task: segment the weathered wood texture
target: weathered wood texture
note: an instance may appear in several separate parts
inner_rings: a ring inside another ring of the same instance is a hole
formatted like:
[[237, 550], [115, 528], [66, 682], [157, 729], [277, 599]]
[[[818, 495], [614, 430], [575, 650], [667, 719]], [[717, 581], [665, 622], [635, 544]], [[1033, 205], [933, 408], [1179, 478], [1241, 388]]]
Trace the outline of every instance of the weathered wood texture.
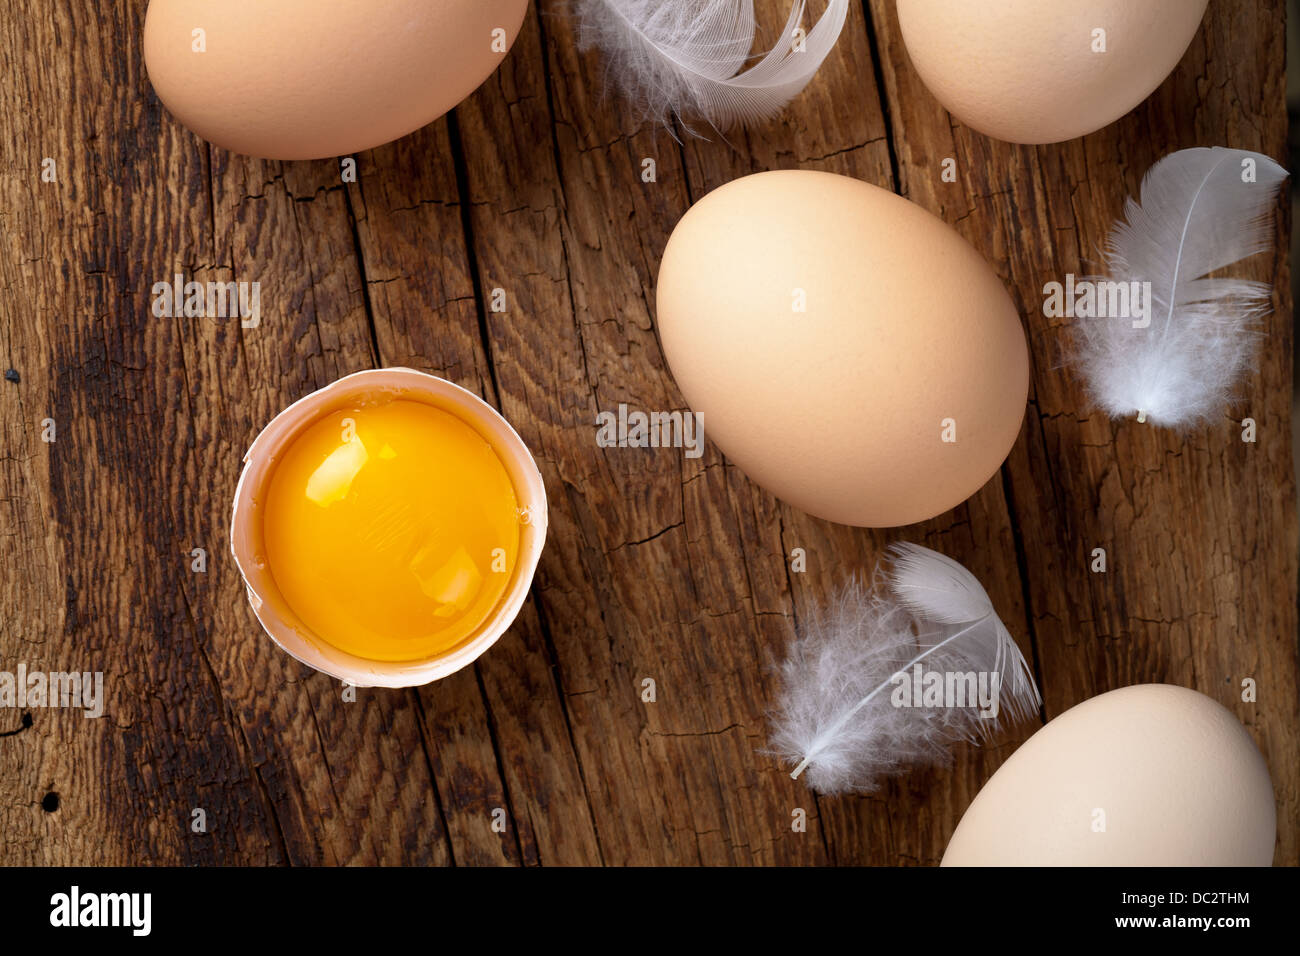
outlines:
[[[656, 265], [672, 227], [694, 199], [740, 174], [782, 166], [828, 169], [894, 188], [944, 218], [981, 249], [1014, 293], [1032, 343], [1033, 387], [1023, 434], [1002, 474], [961, 508], [901, 535], [944, 549], [977, 572], [1037, 669], [1049, 718], [1090, 695], [1134, 682], [1167, 681], [1200, 689], [1237, 712], [1269, 759], [1279, 803], [1278, 863], [1300, 862], [1300, 741], [1296, 649], [1297, 524], [1290, 441], [1292, 326], [1284, 215], [1276, 252], [1250, 265], [1277, 290], [1263, 362], [1234, 418], [1186, 437], [1089, 413], [1076, 378], [1058, 366], [1069, 329], [1042, 313], [1041, 285], [1092, 263], [1110, 222], [1151, 163], [1172, 148], [1225, 143], [1282, 157], [1285, 141], [1283, 0], [1212, 0], [1205, 25], [1176, 72], [1149, 101], [1114, 126], [1074, 143], [1037, 148], [999, 144], [956, 124], [919, 84], [899, 37], [892, 0], [866, 0], [816, 82], [779, 121], [708, 142], [637, 124], [606, 93], [599, 59], [578, 52], [566, 18], [534, 10], [505, 66], [447, 120], [359, 158], [359, 182], [343, 184], [336, 162], [262, 163], [206, 146], [164, 113], [142, 71], [143, 3], [9, 5], [0, 22], [0, 361], [22, 377], [0, 385], [0, 669], [104, 670], [109, 706], [100, 721], [58, 710], [0, 711], [0, 863], [933, 864], [977, 789], [1034, 726], [958, 754], [952, 769], [907, 775], [871, 798], [817, 799], [761, 752], [775, 688], [768, 667], [798, 620], [850, 575], [869, 567], [891, 535], [831, 526], [773, 500], [710, 448], [703, 458], [597, 447], [594, 416], [623, 402], [646, 410], [684, 407], [654, 335]], [[334, 681], [296, 664], [260, 634], [227, 551], [228, 511], [246, 445], [277, 410], [340, 375], [378, 364], [420, 367], [465, 385], [501, 408], [537, 455], [552, 499], [551, 531], [532, 597], [512, 632], [471, 669], [419, 691], [364, 690], [349, 704]], [[153, 318], [150, 287], [174, 275], [262, 282], [263, 323]], [[762, 0], [769, 35], [784, 22], [785, 0]], [[791, 574], [785, 555], [806, 548], [809, 570]], [[1259, 442], [1242, 443], [1238, 418], [1258, 421]], [[1240, 702], [1242, 678], [1259, 681], [1258, 703]], [[1088, 571], [1095, 547], [1110, 555], [1107, 574]], [[208, 551], [207, 573], [190, 571], [191, 548]], [[808, 810], [808, 833], [791, 832], [791, 810]], [[506, 312], [484, 308], [494, 288], [506, 290]], [[641, 701], [642, 679], [657, 681], [658, 702]], [[44, 157], [56, 160], [57, 183], [40, 180]], [[958, 182], [939, 178], [946, 157], [957, 160]], [[191, 830], [194, 807], [207, 811], [207, 833]], [[657, 182], [640, 179], [645, 157], [657, 160]]]

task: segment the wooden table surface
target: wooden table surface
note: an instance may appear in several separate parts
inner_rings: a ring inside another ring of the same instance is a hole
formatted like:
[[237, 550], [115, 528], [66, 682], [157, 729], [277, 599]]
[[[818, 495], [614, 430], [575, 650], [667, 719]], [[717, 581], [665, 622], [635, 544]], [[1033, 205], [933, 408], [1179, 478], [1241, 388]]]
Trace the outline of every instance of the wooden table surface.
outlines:
[[[0, 710], [0, 864], [935, 864], [974, 793], [1038, 723], [957, 753], [953, 768], [908, 774], [872, 796], [819, 800], [762, 752], [776, 684], [767, 665], [789, 642], [796, 621], [897, 538], [919, 541], [964, 561], [981, 579], [1037, 672], [1048, 718], [1101, 691], [1145, 681], [1196, 687], [1237, 713], [1268, 759], [1279, 805], [1277, 863], [1300, 862], [1300, 708], [1297, 696], [1297, 512], [1291, 451], [1292, 335], [1285, 214], [1277, 222], [1277, 251], [1254, 259], [1248, 271], [1276, 287], [1262, 363], [1231, 418], [1186, 436], [1090, 413], [1076, 377], [1060, 366], [1069, 321], [1043, 317], [1041, 286], [1094, 263], [1111, 220], [1157, 158], [1182, 146], [1226, 144], [1285, 158], [1284, 0], [1212, 0], [1205, 24], [1173, 76], [1132, 115], [1085, 139], [1048, 147], [1007, 146], [954, 123], [917, 80], [900, 38], [892, 0], [858, 5], [825, 69], [779, 120], [720, 139], [683, 141], [631, 119], [552, 2], [532, 11], [505, 65], [448, 119], [358, 158], [358, 182], [342, 183], [338, 162], [263, 162], [210, 147], [169, 118], [150, 88], [141, 59], [144, 1], [53, 0], [0, 14], [0, 362], [21, 380], [0, 382], [0, 668], [104, 671], [106, 716], [52, 709]], [[856, 530], [813, 519], [771, 498], [710, 447], [704, 456], [597, 447], [595, 420], [600, 410], [684, 408], [655, 336], [653, 285], [667, 236], [693, 200], [739, 175], [786, 166], [831, 170], [894, 189], [939, 215], [984, 252], [1017, 301], [1032, 347], [1028, 417], [1002, 474], [955, 511], [897, 533]], [[290, 660], [259, 631], [228, 550], [228, 514], [245, 447], [286, 404], [348, 372], [379, 365], [418, 367], [464, 385], [501, 409], [536, 454], [551, 496], [551, 532], [530, 599], [514, 628], [474, 666], [427, 688], [355, 692]], [[260, 281], [263, 321], [154, 318], [151, 287], [179, 272], [196, 281]], [[789, 0], [760, 2], [768, 40], [784, 21]], [[1089, 571], [1093, 548], [1107, 549], [1107, 573]], [[792, 572], [786, 555], [805, 548], [807, 571]], [[1257, 421], [1258, 442], [1240, 440], [1244, 417]], [[656, 159], [657, 182], [641, 181], [642, 159]], [[193, 548], [207, 551], [207, 572], [191, 571]], [[1258, 700], [1241, 701], [1242, 679], [1258, 682]], [[958, 182], [940, 180], [947, 157], [957, 160]], [[506, 290], [507, 311], [489, 309], [494, 288]], [[807, 833], [791, 830], [795, 809], [808, 811]], [[55, 159], [56, 183], [41, 180], [44, 158]]]

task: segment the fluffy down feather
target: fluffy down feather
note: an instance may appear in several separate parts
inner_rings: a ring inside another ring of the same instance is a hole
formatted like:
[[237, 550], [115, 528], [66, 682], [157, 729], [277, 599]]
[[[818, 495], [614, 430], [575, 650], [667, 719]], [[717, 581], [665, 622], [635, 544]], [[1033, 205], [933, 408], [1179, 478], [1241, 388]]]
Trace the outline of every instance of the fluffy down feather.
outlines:
[[[781, 670], [784, 685], [779, 710], [773, 717], [772, 749], [819, 793], [869, 792], [878, 788], [882, 779], [917, 766], [947, 764], [949, 745], [958, 740], [980, 740], [1004, 723], [1037, 714], [1041, 701], [1029, 667], [974, 576], [954, 560], [915, 544], [894, 545], [892, 574], [878, 569], [870, 587], [854, 580], [795, 641]], [[930, 672], [999, 674], [998, 717], [980, 717], [978, 707], [898, 707], [892, 701], [895, 673], [909, 674], [918, 661]]]
[[1107, 240], [1105, 281], [1150, 283], [1151, 306], [1150, 325], [1140, 328], [1132, 316], [1077, 319], [1078, 347], [1075, 359], [1095, 403], [1114, 418], [1136, 416], [1141, 421], [1180, 429], [1205, 423], [1225, 413], [1250, 367], [1258, 346], [1259, 319], [1268, 312], [1271, 287], [1254, 281], [1206, 276], [1271, 247], [1270, 215], [1287, 172], [1270, 158], [1249, 151], [1220, 148], [1197, 148], [1172, 153], [1151, 167], [1142, 183], [1139, 202], [1128, 199], [1124, 221], [1116, 222]]

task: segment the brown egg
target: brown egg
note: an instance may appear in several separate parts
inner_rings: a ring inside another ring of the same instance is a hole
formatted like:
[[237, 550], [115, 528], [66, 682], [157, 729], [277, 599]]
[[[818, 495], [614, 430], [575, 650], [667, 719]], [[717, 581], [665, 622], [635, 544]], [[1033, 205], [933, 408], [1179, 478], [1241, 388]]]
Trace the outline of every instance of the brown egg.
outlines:
[[488, 77], [508, 53], [522, 22], [528, 0], [220, 0], [151, 0], [145, 21], [144, 48], [147, 70], [159, 98], [180, 122], [212, 143], [239, 153], [273, 159], [311, 159], [351, 154], [395, 140], [439, 118], [462, 101]]
[[1015, 306], [982, 257], [947, 225], [920, 207], [892, 193], [850, 178], [812, 171], [779, 171], [748, 176], [719, 188], [692, 207], [674, 230], [662, 260], [657, 293], [658, 327], [670, 367], [690, 407], [703, 415], [704, 433], [751, 478], [778, 497], [816, 516], [851, 525], [885, 527], [915, 523], [949, 510], [973, 494], [996, 473], [1016, 440], [1027, 402], [1028, 350]]
[[996, 4], [963, 0], [897, 0], [899, 24], [911, 61], [928, 89], [959, 121], [1000, 140], [1021, 143], [1049, 143], [1073, 139], [1111, 124], [1147, 98], [1174, 69], [1195, 36], [1209, 0], [1000, 0]]
[[1187, 688], [1158, 684], [1129, 686], [1090, 698], [1055, 717], [1015, 751], [982, 788], [961, 819], [942, 860], [942, 866], [1142, 866], [1181, 867], [1269, 866], [1276, 839], [1276, 803], [1268, 769], [1250, 734], [1233, 713], [1209, 697]]

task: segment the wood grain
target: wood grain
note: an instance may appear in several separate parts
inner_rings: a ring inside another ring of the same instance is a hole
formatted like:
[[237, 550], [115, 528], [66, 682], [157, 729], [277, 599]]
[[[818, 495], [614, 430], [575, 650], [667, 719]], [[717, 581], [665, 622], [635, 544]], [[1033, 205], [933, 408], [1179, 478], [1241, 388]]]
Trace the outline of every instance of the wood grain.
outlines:
[[[1076, 378], [1061, 366], [1069, 326], [1042, 314], [1042, 283], [1086, 270], [1124, 199], [1159, 155], [1182, 146], [1225, 144], [1285, 155], [1283, 0], [1217, 1], [1176, 73], [1132, 115], [1084, 140], [1040, 148], [996, 143], [955, 123], [920, 84], [901, 42], [891, 0], [855, 5], [841, 42], [814, 83], [778, 121], [708, 141], [638, 121], [608, 94], [599, 57], [578, 50], [570, 21], [550, 2], [532, 11], [505, 65], [454, 114], [403, 140], [358, 156], [357, 182], [343, 182], [338, 162], [272, 163], [225, 154], [175, 124], [152, 93], [141, 63], [142, 0], [114, 7], [62, 0], [0, 17], [0, 285], [0, 358], [21, 380], [0, 382], [0, 669], [103, 670], [109, 704], [102, 720], [54, 709], [0, 710], [0, 864], [934, 864], [977, 789], [1037, 724], [956, 753], [953, 767], [903, 776], [875, 796], [818, 800], [762, 752], [775, 688], [769, 667], [804, 616], [898, 536], [940, 547], [979, 574], [1040, 678], [1047, 719], [1089, 696], [1126, 684], [1161, 680], [1197, 688], [1235, 710], [1269, 760], [1279, 805], [1278, 864], [1300, 864], [1300, 710], [1296, 647], [1300, 541], [1291, 453], [1292, 329], [1287, 256], [1261, 256], [1248, 267], [1277, 290], [1260, 369], [1231, 418], [1186, 437], [1090, 413]], [[709, 446], [702, 458], [597, 446], [596, 413], [617, 408], [685, 409], [654, 333], [654, 282], [670, 230], [693, 201], [736, 176], [775, 167], [828, 169], [892, 188], [944, 218], [981, 250], [1014, 294], [1032, 346], [1030, 413], [1003, 473], [955, 511], [896, 535], [832, 526], [775, 501]], [[281, 407], [341, 375], [375, 365], [418, 367], [460, 383], [499, 407], [536, 453], [551, 499], [551, 532], [531, 597], [513, 630], [472, 668], [417, 691], [356, 691], [296, 664], [260, 634], [227, 551], [228, 512], [245, 447]], [[264, 313], [257, 329], [230, 320], [154, 318], [150, 288], [179, 272], [198, 281], [259, 280]], [[788, 12], [786, 0], [759, 0], [768, 43]], [[1089, 571], [1094, 548], [1107, 550], [1107, 573]], [[1258, 701], [1241, 701], [1241, 679], [1258, 681]], [[1258, 442], [1240, 441], [1245, 417], [1258, 422]], [[191, 571], [191, 549], [206, 549], [207, 572]], [[807, 572], [790, 570], [792, 549], [807, 551]], [[1288, 248], [1290, 220], [1281, 215], [1276, 249]], [[41, 181], [44, 158], [56, 160], [57, 182]], [[955, 159], [958, 182], [941, 180], [944, 159]], [[206, 833], [191, 828], [195, 808], [206, 811]], [[789, 826], [802, 807], [808, 832]]]

